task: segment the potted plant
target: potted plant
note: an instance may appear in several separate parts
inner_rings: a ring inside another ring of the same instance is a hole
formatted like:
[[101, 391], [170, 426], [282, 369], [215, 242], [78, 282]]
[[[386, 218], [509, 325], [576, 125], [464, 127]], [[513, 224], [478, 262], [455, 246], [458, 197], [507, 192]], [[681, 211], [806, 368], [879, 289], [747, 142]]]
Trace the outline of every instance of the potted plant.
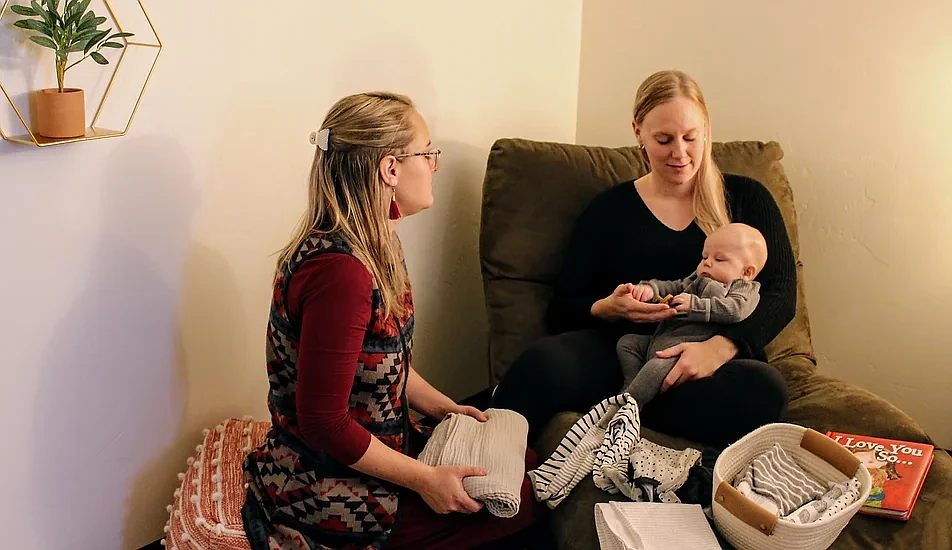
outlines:
[[[15, 27], [40, 33], [29, 37], [31, 41], [41, 46], [54, 50], [57, 88], [42, 89], [37, 92], [35, 132], [47, 138], [71, 138], [85, 135], [85, 103], [83, 89], [66, 88], [64, 84], [66, 71], [90, 58], [101, 66], [110, 63], [102, 53], [103, 48], [120, 49], [124, 47], [124, 42], [114, 40], [133, 36], [133, 33], [119, 32], [111, 34], [112, 28], [101, 32], [98, 27], [107, 21], [107, 17], [99, 17], [92, 10], [87, 11], [91, 0], [69, 0], [64, 2], [63, 9], [59, 10], [60, 0], [31, 0], [30, 6], [15, 5], [11, 8], [14, 13], [28, 17], [14, 22]], [[71, 53], [84, 53], [82, 58], [70, 64], [68, 59]]]

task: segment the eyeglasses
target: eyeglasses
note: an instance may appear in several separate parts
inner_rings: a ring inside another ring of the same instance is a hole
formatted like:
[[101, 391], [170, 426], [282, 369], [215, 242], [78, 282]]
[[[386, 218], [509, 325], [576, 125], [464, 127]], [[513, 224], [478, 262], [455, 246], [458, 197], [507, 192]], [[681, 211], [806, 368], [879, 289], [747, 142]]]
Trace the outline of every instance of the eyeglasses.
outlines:
[[431, 171], [435, 172], [439, 169], [441, 150], [439, 149], [435, 149], [416, 153], [410, 153], [393, 156], [399, 160], [410, 157], [421, 156], [425, 157], [429, 164]]

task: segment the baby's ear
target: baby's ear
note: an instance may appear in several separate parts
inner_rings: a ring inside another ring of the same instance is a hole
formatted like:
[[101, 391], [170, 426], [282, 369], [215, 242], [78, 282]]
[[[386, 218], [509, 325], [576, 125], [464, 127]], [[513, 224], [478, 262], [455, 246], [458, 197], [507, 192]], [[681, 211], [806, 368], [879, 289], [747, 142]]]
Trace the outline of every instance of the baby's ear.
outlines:
[[757, 271], [755, 267], [751, 265], [749, 265], [744, 268], [743, 274], [744, 278], [749, 281], [754, 279], [757, 275]]

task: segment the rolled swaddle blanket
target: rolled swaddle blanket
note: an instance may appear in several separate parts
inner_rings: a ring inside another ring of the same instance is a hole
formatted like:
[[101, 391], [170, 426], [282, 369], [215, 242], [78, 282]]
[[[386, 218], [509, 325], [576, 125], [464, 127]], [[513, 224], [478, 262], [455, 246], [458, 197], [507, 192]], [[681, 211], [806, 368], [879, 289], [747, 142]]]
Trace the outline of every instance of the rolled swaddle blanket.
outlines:
[[418, 458], [420, 462], [432, 466], [446, 466], [459, 465], [480, 467], [487, 470], [488, 475], [467, 477], [463, 481], [463, 487], [472, 499], [484, 503], [487, 510], [497, 517], [508, 518], [517, 515], [521, 502], [521, 488], [525, 472], [525, 456], [527, 444], [528, 424], [523, 416], [513, 411], [502, 409], [489, 409], [485, 411], [488, 421], [481, 422], [467, 415], [451, 413], [439, 423]]

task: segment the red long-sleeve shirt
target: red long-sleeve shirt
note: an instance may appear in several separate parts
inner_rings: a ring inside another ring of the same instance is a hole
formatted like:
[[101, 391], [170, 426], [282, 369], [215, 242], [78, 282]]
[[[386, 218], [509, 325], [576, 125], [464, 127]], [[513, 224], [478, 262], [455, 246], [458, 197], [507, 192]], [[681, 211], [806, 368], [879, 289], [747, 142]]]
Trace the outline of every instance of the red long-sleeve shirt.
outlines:
[[352, 255], [328, 252], [306, 261], [295, 271], [289, 286], [287, 300], [289, 318], [300, 330], [297, 366], [297, 412], [299, 425], [305, 442], [316, 450], [326, 452], [342, 464], [351, 465], [362, 457], [370, 445], [372, 434], [347, 415], [348, 403], [357, 367], [357, 362], [371, 314], [372, 278], [366, 267]]

